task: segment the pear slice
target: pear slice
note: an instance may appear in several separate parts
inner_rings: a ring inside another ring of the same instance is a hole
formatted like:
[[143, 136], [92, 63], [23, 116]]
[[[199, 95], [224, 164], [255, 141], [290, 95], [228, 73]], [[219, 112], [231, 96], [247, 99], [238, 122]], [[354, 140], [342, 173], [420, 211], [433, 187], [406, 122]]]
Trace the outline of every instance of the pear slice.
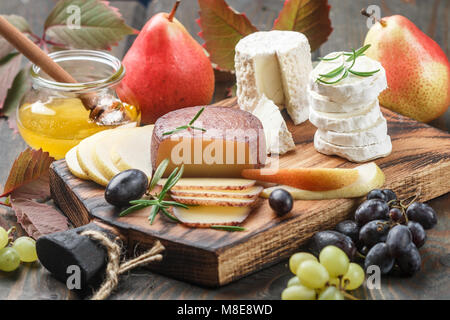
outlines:
[[212, 206], [201, 206], [195, 207], [195, 206], [188, 209], [177, 207], [172, 207], [171, 211], [175, 217], [179, 219], [182, 223], [191, 227], [204, 228], [208, 228], [215, 225], [226, 225], [233, 226], [241, 224], [248, 216], [252, 209], [248, 207], [234, 207]]
[[81, 179], [85, 180], [89, 180], [89, 177], [83, 170], [80, 166], [77, 157], [77, 146], [75, 146], [66, 153], [65, 160], [70, 172], [75, 176]]
[[107, 177], [100, 171], [95, 162], [93, 156], [95, 148], [99, 141], [103, 137], [109, 134], [112, 129], [99, 132], [81, 141], [77, 148], [77, 159], [81, 168], [91, 180], [103, 186], [107, 185], [109, 181]]
[[150, 151], [151, 139], [153, 131], [154, 125], [148, 125], [146, 126], [137, 128], [130, 132], [130, 134], [117, 139], [116, 143], [111, 147], [110, 154], [111, 160], [118, 170], [122, 171], [130, 169], [138, 169], [142, 171], [150, 178], [152, 175], [152, 171]]
[[[179, 190], [240, 190], [247, 189], [254, 186], [256, 181], [255, 180], [228, 178], [181, 178], [174, 187], [171, 188], [172, 191]], [[157, 185], [163, 186], [167, 179], [160, 179]]]
[[183, 204], [189, 205], [212, 206], [238, 207], [243, 207], [252, 206], [258, 199], [240, 199], [232, 198], [216, 197], [218, 198], [210, 197], [190, 197], [178, 196], [171, 194], [171, 197], [176, 201]]
[[347, 186], [338, 189], [325, 191], [311, 191], [299, 189], [284, 185], [267, 188], [262, 192], [261, 196], [268, 198], [273, 190], [279, 188], [283, 189], [291, 193], [292, 197], [297, 200], [322, 200], [327, 199], [350, 198], [362, 197], [371, 191], [371, 190], [379, 188], [383, 186], [385, 179], [384, 173], [381, 170], [374, 162], [361, 165], [355, 168], [359, 174], [358, 179], [353, 183]]
[[250, 199], [254, 199], [258, 197], [261, 192], [262, 192], [263, 188], [262, 186], [254, 186], [247, 189], [237, 190], [195, 190], [185, 189], [171, 190], [171, 193], [176, 196], [189, 197], [224, 198]]
[[115, 165], [111, 158], [110, 153], [111, 148], [117, 143], [118, 139], [121, 139], [121, 141], [126, 141], [129, 136], [136, 130], [139, 130], [135, 128], [116, 128], [118, 129], [111, 130], [108, 134], [101, 137], [98, 141], [95, 148], [94, 147], [93, 158], [96, 166], [103, 175], [109, 180], [110, 180], [116, 175], [121, 172]]

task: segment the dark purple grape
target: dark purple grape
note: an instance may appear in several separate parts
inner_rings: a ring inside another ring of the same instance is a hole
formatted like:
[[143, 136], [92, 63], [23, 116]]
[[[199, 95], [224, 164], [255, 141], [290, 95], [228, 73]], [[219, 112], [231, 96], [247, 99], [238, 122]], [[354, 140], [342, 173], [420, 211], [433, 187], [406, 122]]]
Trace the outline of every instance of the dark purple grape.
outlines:
[[363, 255], [367, 255], [368, 251], [369, 253], [370, 248], [366, 246], [362, 246], [360, 250], [358, 251]]
[[359, 238], [360, 241], [370, 248], [371, 247], [380, 242], [385, 242], [390, 227], [388, 222], [384, 220], [374, 220], [366, 224], [360, 229]]
[[404, 215], [403, 212], [400, 208], [394, 207], [395, 208], [391, 208], [389, 212], [389, 217], [392, 221], [397, 222], [402, 224], [406, 223], [405, 213]]
[[140, 199], [145, 193], [148, 187], [148, 178], [146, 174], [140, 170], [134, 169], [130, 169], [122, 172], [113, 177], [108, 184], [105, 190], [105, 198], [107, 202], [115, 206], [121, 207], [129, 205], [129, 201]]
[[396, 259], [397, 264], [402, 272], [404, 274], [410, 276], [414, 275], [416, 273], [420, 270], [421, 266], [421, 257], [419, 252], [416, 246], [412, 243], [411, 242], [408, 246], [406, 251], [400, 256]]
[[325, 247], [329, 245], [333, 245], [341, 249], [346, 253], [350, 260], [353, 260], [356, 254], [356, 247], [351, 238], [343, 234], [336, 231], [327, 230], [327, 231], [316, 232], [312, 238], [310, 242], [310, 247], [312, 252], [317, 256], [318, 256], [321, 250]]
[[388, 216], [389, 206], [384, 201], [377, 199], [370, 199], [372, 200], [367, 200], [362, 203], [357, 209], [355, 213], [355, 220], [359, 226], [362, 226], [373, 220], [384, 219]]
[[422, 247], [426, 240], [427, 236], [425, 231], [421, 224], [417, 222], [413, 221], [409, 221], [407, 225], [409, 230], [410, 230], [412, 237], [412, 241], [416, 246], [418, 248]]
[[272, 209], [280, 216], [284, 215], [288, 213], [292, 210], [293, 206], [293, 199], [291, 194], [285, 190], [280, 188], [281, 189], [276, 189], [272, 191], [269, 197], [269, 204]]
[[389, 273], [392, 269], [394, 265], [394, 258], [391, 256], [385, 243], [378, 243], [370, 249], [366, 256], [364, 266], [366, 271], [369, 266], [375, 265], [379, 267], [381, 274], [385, 274]]
[[354, 243], [358, 242], [359, 236], [359, 228], [356, 222], [351, 220], [345, 220], [336, 225], [335, 230], [351, 238]]
[[374, 189], [368, 193], [367, 196], [367, 200], [376, 199], [383, 200], [381, 201], [386, 201], [386, 195], [381, 191], [383, 190], [378, 189]]
[[409, 245], [412, 241], [412, 236], [410, 231], [408, 227], [403, 225], [395, 225], [389, 232], [387, 236], [386, 243], [387, 246], [391, 255], [396, 258], [404, 254], [408, 249]]
[[393, 190], [389, 189], [383, 189], [382, 191], [385, 196], [385, 201], [388, 202], [392, 201], [393, 200], [397, 200], [397, 196]]
[[415, 221], [421, 224], [424, 229], [428, 229], [432, 228], [436, 225], [437, 221], [437, 217], [436, 213], [429, 205], [419, 202], [415, 202], [409, 206], [406, 211], [409, 220]]

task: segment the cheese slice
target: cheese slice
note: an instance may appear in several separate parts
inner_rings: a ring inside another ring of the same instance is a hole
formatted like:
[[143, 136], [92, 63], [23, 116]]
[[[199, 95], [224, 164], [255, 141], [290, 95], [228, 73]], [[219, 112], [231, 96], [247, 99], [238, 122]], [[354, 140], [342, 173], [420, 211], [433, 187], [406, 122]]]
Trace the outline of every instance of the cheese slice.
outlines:
[[314, 138], [314, 145], [316, 150], [321, 153], [328, 155], [337, 155], [346, 159], [353, 162], [365, 162], [379, 158], [384, 157], [390, 154], [392, 150], [392, 146], [390, 137], [386, 136], [385, 140], [379, 143], [358, 147], [339, 146], [334, 144], [329, 143], [319, 137], [316, 131]]
[[183, 177], [240, 177], [240, 173], [243, 169], [259, 167], [265, 163], [266, 157], [266, 145], [263, 127], [260, 120], [249, 112], [233, 108], [206, 106], [200, 116], [195, 120], [194, 127], [204, 129], [184, 129], [171, 134], [176, 128], [184, 126], [201, 110], [201, 106], [178, 109], [168, 113], [156, 120], [151, 143], [151, 151], [152, 167], [156, 168], [164, 159], [169, 159], [169, 164], [163, 176], [168, 176], [175, 168], [184, 165]]
[[235, 65], [237, 84], [237, 94], [239, 106], [244, 110], [252, 112], [257, 106], [263, 93], [280, 108], [286, 107], [288, 113], [295, 124], [302, 123], [308, 119], [309, 109], [309, 102], [307, 93], [308, 77], [312, 69], [310, 47], [307, 39], [302, 33], [291, 31], [271, 31], [253, 33], [240, 40], [236, 46]]
[[[228, 178], [182, 178], [171, 188], [172, 191], [177, 190], [246, 190], [254, 186], [256, 182], [255, 180], [252, 180], [236, 178], [232, 179]], [[159, 180], [157, 184], [162, 187], [166, 183], [167, 179], [164, 178]]]
[[374, 91], [370, 90], [370, 92], [375, 92], [375, 94], [368, 94], [368, 98], [367, 100], [355, 103], [339, 102], [341, 103], [335, 102], [328, 97], [320, 95], [313, 91], [309, 91], [309, 95], [310, 105], [311, 109], [316, 111], [330, 113], [343, 113], [354, 112], [366, 109], [378, 98], [378, 91]]
[[366, 129], [347, 132], [342, 132], [328, 131], [319, 129], [316, 133], [321, 139], [332, 144], [343, 146], [355, 147], [362, 146], [379, 143], [386, 140], [387, 130], [387, 123], [384, 117], [380, 117], [376, 123], [372, 126]]
[[66, 153], [65, 160], [70, 172], [75, 176], [81, 179], [85, 180], [89, 180], [89, 177], [83, 170], [80, 166], [77, 157], [77, 146], [75, 146]]
[[384, 174], [381, 170], [374, 162], [361, 165], [355, 168], [358, 172], [358, 179], [350, 185], [338, 189], [325, 191], [312, 191], [295, 188], [288, 186], [276, 186], [264, 189], [261, 195], [263, 197], [268, 198], [273, 190], [280, 188], [285, 190], [291, 193], [292, 197], [297, 200], [321, 200], [328, 199], [351, 198], [362, 197], [374, 189], [380, 188], [384, 185], [385, 178]]
[[[358, 103], [372, 100], [374, 95], [378, 96], [383, 90], [387, 88], [387, 82], [385, 70], [379, 62], [370, 58], [365, 56], [361, 56], [357, 58], [352, 70], [362, 72], [366, 72], [380, 70], [373, 75], [368, 77], [363, 77], [348, 73], [347, 77], [335, 84], [327, 84], [317, 81], [320, 74], [326, 74], [339, 67], [344, 64], [350, 68], [351, 62], [346, 62], [347, 56], [342, 56], [332, 61], [326, 61], [322, 60], [314, 69], [310, 74], [309, 85], [309, 89], [317, 93], [322, 96], [328, 97], [332, 101], [339, 103], [345, 103], [347, 104]], [[341, 77], [342, 73], [335, 77], [324, 79], [329, 82], [335, 81]], [[328, 54], [325, 58], [333, 57], [342, 53], [340, 52]]]
[[172, 212], [183, 224], [194, 227], [199, 227], [208, 228], [215, 225], [239, 225], [247, 218], [251, 211], [251, 208], [247, 207], [234, 207], [212, 206], [194, 206], [187, 209], [176, 207], [172, 207]]
[[176, 201], [183, 204], [190, 205], [214, 206], [242, 207], [250, 206], [254, 204], [256, 200], [254, 199], [247, 199], [231, 198], [217, 197], [219, 198], [207, 197], [177, 196], [171, 193], [171, 197]]
[[291, 150], [295, 149], [294, 141], [290, 132], [287, 127], [284, 119], [277, 106], [263, 94], [260, 99], [256, 107], [252, 112], [262, 123], [264, 131], [266, 143], [266, 150], [267, 154], [283, 154]]
[[264, 188], [260, 186], [254, 186], [248, 189], [238, 190], [196, 190], [184, 189], [186, 190], [181, 189], [175, 190], [171, 189], [171, 194], [176, 196], [193, 197], [203, 197], [224, 198], [228, 198], [249, 199], [253, 199], [257, 197]]
[[377, 99], [370, 104], [368, 108], [362, 110], [349, 113], [328, 113], [316, 111], [311, 108], [310, 117], [310, 122], [321, 130], [329, 130], [337, 132], [349, 132], [357, 130], [364, 130], [374, 125], [382, 115]]

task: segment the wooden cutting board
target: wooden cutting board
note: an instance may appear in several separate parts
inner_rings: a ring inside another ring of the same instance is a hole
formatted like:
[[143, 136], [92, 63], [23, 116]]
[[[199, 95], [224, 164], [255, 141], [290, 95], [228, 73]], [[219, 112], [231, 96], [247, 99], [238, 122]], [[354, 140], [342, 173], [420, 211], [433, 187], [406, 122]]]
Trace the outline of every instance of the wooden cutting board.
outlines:
[[[118, 210], [104, 201], [104, 189], [92, 182], [84, 181], [72, 176], [63, 160], [52, 163], [50, 174], [50, 181], [53, 198], [75, 226], [81, 226], [96, 218], [119, 229], [128, 241], [128, 250], [131, 255], [137, 247], [141, 249], [148, 247], [158, 238], [166, 248], [163, 261], [148, 268], [163, 274], [194, 283], [209, 286], [220, 286], [283, 260], [294, 252], [317, 231], [333, 228], [340, 221], [352, 216], [361, 199], [344, 199], [313, 201], [296, 201], [292, 212], [281, 219], [270, 208], [267, 200], [261, 200], [261, 206], [253, 212], [243, 225], [247, 230], [243, 232], [230, 232], [207, 229], [193, 229], [169, 221], [160, 215], [151, 226], [148, 221], [149, 209], [134, 213], [122, 218], [118, 217]], [[393, 150], [392, 155], [375, 161], [385, 173], [386, 181], [385, 187], [394, 189], [400, 198], [410, 197], [420, 190], [419, 201], [425, 201], [437, 197], [450, 191], [450, 134], [415, 121], [383, 108], [383, 112], [388, 122], [388, 132], [392, 138]], [[280, 167], [354, 167], [358, 165], [335, 156], [325, 156], [315, 151], [312, 141], [316, 128], [308, 122], [295, 126], [288, 119], [288, 125], [293, 135], [296, 145], [295, 151], [280, 157]], [[236, 99], [229, 99], [215, 104], [221, 106], [236, 107]]]

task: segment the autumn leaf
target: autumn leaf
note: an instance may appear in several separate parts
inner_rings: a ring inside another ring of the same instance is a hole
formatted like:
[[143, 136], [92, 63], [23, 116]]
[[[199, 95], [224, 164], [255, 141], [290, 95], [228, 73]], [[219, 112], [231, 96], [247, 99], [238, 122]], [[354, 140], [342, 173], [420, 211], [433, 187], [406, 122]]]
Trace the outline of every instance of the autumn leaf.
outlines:
[[20, 154], [16, 160], [15, 160], [11, 169], [4, 188], [3, 194], [0, 195], [0, 198], [8, 195], [12, 192], [29, 183], [36, 180], [42, 176], [48, 174], [50, 164], [55, 160], [47, 153], [40, 150], [35, 150], [28, 148]]
[[[22, 17], [17, 15], [0, 15], [3, 17], [9, 22], [22, 32], [25, 33], [30, 34], [32, 33], [29, 25], [26, 20]], [[7, 40], [2, 37], [0, 37], [0, 58], [4, 57], [12, 51], [13, 51], [14, 47], [7, 42]]]
[[15, 124], [11, 123], [15, 121], [15, 112], [22, 98], [31, 86], [31, 82], [29, 76], [30, 67], [25, 67], [16, 75], [10, 88], [7, 93], [6, 98], [3, 104], [3, 108], [0, 108], [0, 116], [4, 116], [7, 117], [11, 127]]
[[[136, 33], [137, 31], [127, 25], [119, 12], [117, 8], [110, 6], [108, 1], [90, 0], [61, 0], [56, 5], [46, 20], [44, 28], [45, 32], [45, 38], [47, 38], [60, 47], [76, 49], [109, 49], [125, 36]], [[79, 26], [76, 16], [79, 12]]]
[[320, 47], [320, 45], [327, 41], [328, 37], [332, 31], [331, 23], [329, 16], [330, 7], [327, 0], [286, 0], [283, 8], [274, 23], [273, 30], [282, 30], [297, 31], [303, 33], [308, 39], [311, 47], [311, 51], [313, 51]]
[[210, 58], [213, 63], [217, 64], [220, 69], [229, 70], [234, 70], [234, 65], [235, 47], [240, 39], [254, 32], [259, 31], [251, 23], [245, 15], [237, 12], [232, 8], [223, 0], [198, 0], [200, 8], [200, 17], [197, 21], [202, 31], [198, 34], [206, 41], [204, 45], [210, 55]]
[[0, 64], [0, 113], [4, 113], [2, 109], [3, 109], [5, 100], [7, 96], [8, 91], [12, 86], [12, 84], [20, 68], [22, 57], [21, 55], [5, 55], [2, 60], [4, 59], [4, 64]]

